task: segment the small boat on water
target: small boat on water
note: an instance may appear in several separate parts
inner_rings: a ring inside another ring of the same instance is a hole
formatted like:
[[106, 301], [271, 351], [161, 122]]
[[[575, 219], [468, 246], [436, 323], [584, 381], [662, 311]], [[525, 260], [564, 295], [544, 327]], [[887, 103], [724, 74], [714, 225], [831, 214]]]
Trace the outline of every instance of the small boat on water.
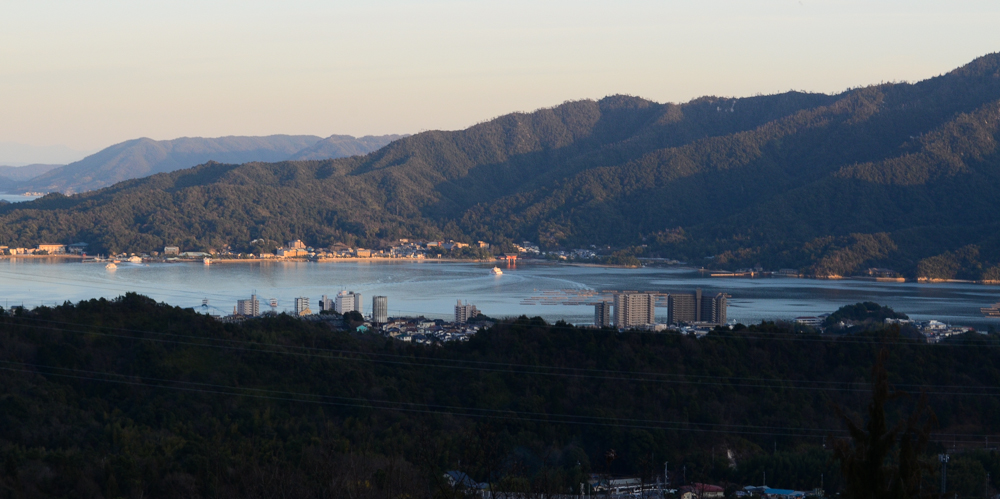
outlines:
[[138, 256], [133, 256], [126, 260], [130, 263], [138, 264], [142, 263], [142, 258]]
[[207, 257], [206, 256], [203, 260], [204, 265], [210, 265], [211, 263], [211, 259]]
[[503, 273], [501, 269], [498, 267], [496, 266], [495, 265], [491, 271], [491, 273], [494, 275], [502, 275]]
[[113, 270], [117, 269], [117, 265], [114, 263], [109, 263], [104, 267], [108, 270]]

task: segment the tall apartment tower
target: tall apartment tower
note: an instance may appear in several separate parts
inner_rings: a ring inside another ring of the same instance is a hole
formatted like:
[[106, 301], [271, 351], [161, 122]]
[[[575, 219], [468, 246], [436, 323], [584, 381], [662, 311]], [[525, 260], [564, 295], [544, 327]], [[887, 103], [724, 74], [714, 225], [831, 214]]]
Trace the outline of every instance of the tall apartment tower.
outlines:
[[342, 314], [352, 311], [362, 312], [362, 294], [351, 291], [340, 291], [336, 297], [335, 309], [337, 313]]
[[670, 324], [691, 323], [700, 321], [700, 314], [701, 290], [699, 289], [694, 293], [670, 293], [668, 296], [668, 314], [667, 322]]
[[372, 321], [374, 322], [383, 324], [388, 322], [388, 311], [387, 296], [373, 296]]
[[623, 328], [651, 324], [655, 323], [655, 295], [650, 294], [638, 293], [633, 294], [616, 294], [613, 301], [614, 309], [613, 313], [615, 327]]
[[252, 294], [250, 299], [246, 300], [238, 300], [235, 312], [236, 315], [249, 316], [256, 316], [260, 315], [260, 306], [259, 301], [256, 296], [256, 294]]
[[296, 315], [308, 315], [312, 313], [309, 307], [309, 297], [298, 297], [294, 299], [294, 311]]
[[594, 326], [598, 327], [610, 327], [612, 322], [611, 307], [611, 303], [603, 301], [595, 305]]
[[466, 302], [463, 306], [462, 300], [458, 300], [455, 309], [455, 323], [465, 323], [470, 319], [480, 314], [475, 305], [471, 305]]
[[319, 302], [319, 309], [322, 313], [322, 311], [333, 311], [335, 306], [334, 300], [329, 299], [327, 295], [323, 295]]
[[727, 307], [728, 307], [726, 295], [722, 293], [718, 293], [715, 297], [703, 297], [701, 307], [701, 322], [722, 325], [727, 322]]
[[668, 324], [691, 323], [725, 324], [727, 320], [727, 307], [726, 294], [720, 293], [711, 297], [704, 297], [700, 288], [693, 293], [671, 293], [668, 297]]

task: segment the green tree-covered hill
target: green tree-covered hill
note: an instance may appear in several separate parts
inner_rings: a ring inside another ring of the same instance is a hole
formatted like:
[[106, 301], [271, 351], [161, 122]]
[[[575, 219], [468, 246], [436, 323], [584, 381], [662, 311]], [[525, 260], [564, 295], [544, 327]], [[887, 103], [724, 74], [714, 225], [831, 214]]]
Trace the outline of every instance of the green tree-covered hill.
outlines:
[[916, 83], [892, 83], [848, 90], [836, 95], [790, 93], [744, 98], [703, 97], [684, 104], [661, 104], [629, 96], [612, 96], [596, 101], [576, 101], [529, 113], [510, 114], [456, 132], [431, 131], [400, 139], [366, 156], [323, 161], [205, 165], [133, 181], [70, 197], [53, 195], [35, 202], [0, 208], [0, 235], [6, 243], [27, 245], [45, 241], [86, 241], [99, 251], [148, 251], [171, 243], [190, 249], [245, 248], [253, 238], [301, 238], [317, 245], [339, 242], [373, 245], [399, 237], [448, 237], [462, 240], [535, 241], [546, 247], [598, 244], [625, 247], [647, 245], [643, 253], [704, 263], [723, 268], [760, 264], [769, 268], [790, 267], [825, 275], [851, 275], [873, 266], [889, 267], [910, 276], [982, 279], [1000, 276], [1000, 249], [995, 194], [1000, 188], [1000, 153], [1000, 55], [991, 53], [949, 73]]
[[[933, 453], [957, 446], [948, 474], [950, 488], [964, 497], [983, 497], [987, 470], [995, 489], [1000, 483], [999, 454], [974, 450], [995, 445], [1000, 422], [998, 336], [977, 334], [939, 346], [907, 340], [891, 329], [850, 335], [793, 334], [791, 329], [768, 323], [704, 336], [588, 329], [523, 317], [479, 332], [470, 341], [431, 346], [336, 331], [322, 323], [282, 316], [227, 323], [131, 294], [109, 301], [104, 299], [26, 311], [0, 311], [0, 491], [7, 497], [453, 497], [439, 480], [445, 470], [460, 468], [478, 480], [506, 484], [508, 490], [568, 494], [592, 472], [651, 478], [669, 460], [675, 486], [695, 481], [737, 485], [758, 484], [764, 471], [769, 485], [809, 490], [823, 483], [831, 496], [842, 487], [825, 438], [846, 435], [832, 403], [852, 414], [862, 413], [869, 398], [871, 365], [882, 346], [891, 352], [886, 365], [891, 387], [914, 395], [923, 388], [938, 421], [931, 438]], [[892, 400], [886, 416], [892, 424], [914, 407], [915, 396]], [[923, 487], [936, 491], [935, 476], [927, 474]], [[603, 457], [612, 448], [619, 457], [609, 464]]]

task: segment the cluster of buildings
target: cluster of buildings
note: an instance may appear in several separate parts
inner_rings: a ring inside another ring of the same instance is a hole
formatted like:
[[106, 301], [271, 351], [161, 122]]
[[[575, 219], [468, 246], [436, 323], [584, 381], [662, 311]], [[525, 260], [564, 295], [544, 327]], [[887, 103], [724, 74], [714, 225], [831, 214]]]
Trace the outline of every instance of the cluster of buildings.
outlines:
[[[372, 301], [372, 311], [360, 327], [367, 331], [377, 331], [387, 336], [404, 342], [425, 343], [437, 343], [453, 341], [467, 341], [469, 336], [477, 332], [477, 326], [468, 323], [481, 314], [475, 305], [458, 301], [455, 307], [455, 317], [453, 322], [420, 318], [389, 318], [388, 300], [387, 296], [373, 296]], [[318, 302], [319, 313], [332, 312], [341, 315], [356, 311], [364, 317], [362, 295], [353, 291], [341, 291], [331, 299], [327, 295], [323, 295]], [[260, 298], [254, 293], [247, 299], [238, 300], [228, 320], [238, 320], [262, 315]], [[301, 317], [314, 316], [308, 297], [296, 297], [294, 301], [294, 314]], [[277, 305], [277, 301], [273, 299], [268, 301], [273, 310]], [[479, 322], [478, 327], [493, 325], [488, 322]]]
[[12, 247], [0, 245], [0, 255], [54, 255], [77, 254], [84, 254], [88, 247], [87, 243], [80, 242], [67, 245], [52, 243], [43, 243], [34, 248]]
[[[318, 304], [320, 313], [327, 312], [335, 312], [341, 315], [354, 311], [362, 313], [362, 295], [353, 291], [341, 291], [332, 300], [326, 294], [321, 297]], [[254, 292], [249, 299], [238, 300], [233, 310], [233, 317], [255, 317], [261, 315], [260, 300]], [[388, 300], [386, 296], [374, 296], [372, 300], [372, 310], [371, 321], [380, 324], [388, 323]], [[294, 302], [294, 314], [298, 316], [312, 315], [314, 313], [310, 307], [310, 299], [306, 297], [295, 297]], [[272, 298], [269, 302], [273, 310], [277, 305], [277, 301]]]
[[[907, 326], [911, 327], [924, 336], [928, 343], [937, 343], [942, 340], [951, 336], [962, 334], [969, 332], [970, 328], [966, 326], [952, 325], [936, 320], [921, 321], [889, 318], [886, 318], [883, 324], [888, 325], [896, 324], [902, 326]], [[794, 318], [795, 323], [812, 327], [821, 328], [830, 314], [823, 314], [816, 316], [805, 316]], [[838, 326], [843, 327], [852, 325], [842, 322]]]
[[970, 331], [970, 327], [962, 326], [950, 325], [936, 320], [920, 321], [896, 319], [887, 319], [885, 321], [886, 325], [891, 324], [910, 325], [923, 335], [928, 343], [937, 343], [944, 339], [954, 335], [958, 335], [966, 333]]
[[448, 322], [441, 320], [432, 320], [420, 318], [411, 318], [409, 319], [398, 319], [383, 325], [380, 330], [382, 334], [400, 341], [425, 344], [440, 343], [455, 341], [466, 341], [478, 331], [477, 327], [466, 323]]
[[[618, 498], [662, 498], [671, 496], [680, 499], [725, 499], [726, 489], [717, 485], [696, 482], [673, 488], [666, 475], [657, 477], [653, 480], [646, 480], [636, 477], [612, 477], [596, 474], [592, 474], [585, 484], [581, 484], [580, 496], [545, 496], [550, 497], [572, 498], [596, 496]], [[490, 490], [490, 484], [477, 482], [464, 472], [453, 470], [445, 473], [444, 478], [447, 484], [457, 490], [486, 499], [505, 497], [542, 497], [531, 493], [507, 494], [500, 491]], [[803, 499], [807, 497], [823, 498], [825, 494], [822, 488], [805, 491], [772, 488], [764, 486], [748, 486], [732, 491], [732, 496], [743, 499]]]
[[727, 294], [719, 293], [712, 296], [704, 296], [700, 288], [691, 293], [671, 293], [666, 295], [667, 307], [667, 323], [659, 324], [655, 321], [656, 298], [661, 295], [650, 293], [619, 293], [614, 295], [612, 302], [603, 301], [595, 305], [594, 323], [595, 327], [643, 328], [662, 330], [670, 326], [680, 326], [684, 325], [710, 327], [727, 324]]

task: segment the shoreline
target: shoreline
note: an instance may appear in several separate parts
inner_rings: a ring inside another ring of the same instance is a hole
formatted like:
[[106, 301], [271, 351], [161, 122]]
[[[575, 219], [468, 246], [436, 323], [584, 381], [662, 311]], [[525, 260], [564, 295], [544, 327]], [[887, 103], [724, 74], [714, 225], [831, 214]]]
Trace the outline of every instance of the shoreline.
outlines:
[[39, 255], [27, 255], [29, 254], [22, 255], [0, 255], [0, 259], [56, 259], [79, 260], [83, 261], [86, 257], [80, 255], [70, 254]]
[[[976, 280], [946, 279], [921, 277], [915, 278], [891, 277], [851, 276], [765, 275], [749, 275], [668, 264], [664, 267], [674, 267], [701, 273], [711, 273], [706, 277], [723, 279], [794, 279], [829, 280], [846, 280], [887, 283], [948, 284], [974, 284], [986, 286], [1000, 286], [1000, 280]], [[453, 258], [414, 258], [368, 257], [366, 258], [322, 258], [318, 259], [300, 258], [270, 258], [264, 259], [210, 258], [207, 265], [226, 264], [299, 263], [364, 263], [379, 262], [422, 263], [427, 262], [492, 264], [502, 268], [510, 268], [504, 260], [492, 260]], [[529, 265], [538, 264], [562, 265], [595, 268], [622, 269], [626, 270], [647, 268], [646, 266], [634, 267], [633, 266], [540, 259], [521, 259], [520, 263]], [[33, 260], [55, 259], [60, 260], [77, 260], [83, 263], [107, 263], [107, 259], [100, 261], [87, 260], [89, 257], [73, 254], [56, 254], [52, 255], [0, 255], [0, 260], [14, 260], [18, 259]], [[186, 263], [205, 264], [203, 259], [178, 259], [170, 261], [161, 259], [144, 259], [142, 263], [182, 264]]]

